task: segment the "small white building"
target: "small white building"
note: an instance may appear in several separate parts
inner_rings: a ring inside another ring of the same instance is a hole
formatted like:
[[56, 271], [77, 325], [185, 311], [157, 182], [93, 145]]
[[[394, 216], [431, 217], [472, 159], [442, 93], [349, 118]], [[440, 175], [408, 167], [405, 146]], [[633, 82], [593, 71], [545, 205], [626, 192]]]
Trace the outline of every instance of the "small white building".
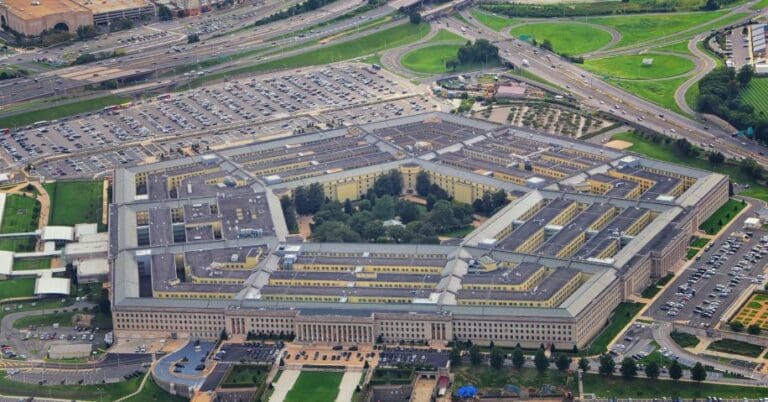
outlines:
[[90, 356], [92, 349], [92, 345], [89, 343], [79, 343], [75, 344], [55, 344], [51, 345], [48, 351], [48, 359], [67, 359], [87, 357]]
[[74, 238], [79, 241], [82, 241], [83, 236], [92, 235], [98, 233], [98, 225], [95, 223], [84, 223], [82, 224], [76, 224], [74, 227]]

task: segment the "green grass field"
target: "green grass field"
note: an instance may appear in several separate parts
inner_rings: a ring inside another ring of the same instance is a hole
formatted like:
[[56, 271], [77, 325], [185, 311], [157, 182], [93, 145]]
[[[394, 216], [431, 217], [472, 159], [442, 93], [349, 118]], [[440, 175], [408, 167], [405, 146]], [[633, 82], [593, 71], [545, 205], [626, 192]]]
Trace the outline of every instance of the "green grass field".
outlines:
[[755, 112], [760, 115], [768, 115], [768, 78], [762, 78], [756, 77], [751, 80], [742, 96], [744, 101], [755, 108]]
[[28, 232], [36, 230], [38, 226], [39, 212], [39, 202], [33, 198], [10, 193], [6, 198], [2, 221], [2, 227], [0, 227], [0, 233], [11, 233]]
[[67, 326], [71, 325], [73, 316], [77, 313], [73, 312], [61, 312], [55, 313], [51, 312], [50, 314], [23, 317], [13, 322], [13, 328], [22, 329], [31, 326], [51, 326], [57, 323], [63, 326]]
[[753, 5], [751, 8], [753, 10], [761, 10], [764, 8], [768, 7], [768, 0], [761, 0]]
[[286, 396], [284, 402], [303, 402], [307, 401], [320, 402], [333, 402], [338, 394], [343, 373], [339, 372], [324, 372], [302, 371], [293, 387]]
[[133, 397], [123, 400], [126, 402], [184, 402], [188, 399], [175, 395], [171, 395], [158, 386], [154, 381], [150, 375], [141, 391]]
[[689, 334], [677, 331], [673, 331], [670, 335], [673, 340], [680, 346], [685, 348], [690, 347], [694, 347], [700, 343], [700, 340], [696, 336]]
[[417, 72], [435, 74], [440, 74], [449, 71], [445, 66], [446, 60], [455, 59], [460, 45], [434, 45], [416, 49], [407, 53], [402, 57], [401, 62], [404, 67], [410, 70]]
[[622, 302], [615, 309], [609, 323], [589, 345], [588, 352], [591, 355], [603, 353], [607, 350], [608, 345], [618, 334], [634, 317], [641, 309], [645, 305], [641, 303]]
[[682, 54], [690, 54], [690, 51], [688, 49], [688, 41], [682, 41], [673, 44], [659, 47], [653, 48], [654, 51], [663, 51]]
[[738, 200], [730, 199], [706, 220], [700, 225], [700, 229], [709, 234], [714, 234], [720, 231], [722, 227], [727, 226], [730, 221], [745, 207], [745, 204]]
[[18, 259], [14, 261], [13, 269], [18, 271], [19, 270], [31, 270], [46, 269], [50, 268], [51, 262], [51, 258], [36, 258], [34, 259]]
[[[15, 381], [7, 376], [6, 371], [0, 374], [0, 394], [7, 395], [19, 395], [27, 397], [48, 397], [71, 400], [75, 399], [82, 400], [90, 400], [100, 402], [107, 402], [116, 400], [135, 391], [141, 383], [142, 377], [138, 377], [128, 380], [116, 383], [95, 385], [79, 385], [75, 384], [61, 385], [49, 385], [41, 386], [36, 383], [24, 383], [19, 381]], [[168, 394], [162, 401], [179, 401], [179, 399], [174, 399]], [[76, 381], [80, 378], [76, 375], [72, 375], [72, 379]], [[134, 399], [144, 401], [148, 399]]]
[[[766, 389], [757, 387], [746, 387], [705, 383], [701, 384], [693, 382], [673, 381], [663, 377], [657, 380], [640, 379], [624, 380], [620, 375], [617, 368], [615, 376], [606, 377], [595, 374], [597, 367], [591, 367], [589, 372], [583, 375], [584, 393], [594, 393], [599, 398], [614, 397], [645, 399], [668, 397], [695, 398], [710, 396], [737, 398], [753, 398], [763, 396]], [[578, 382], [566, 373], [549, 370], [540, 375], [534, 368], [524, 368], [518, 371], [508, 367], [498, 370], [493, 369], [486, 365], [476, 367], [461, 365], [454, 370], [456, 387], [472, 384], [483, 392], [500, 391], [506, 384], [514, 384], [526, 388], [540, 389], [543, 385], [553, 385], [565, 391], [577, 392]]]
[[640, 80], [636, 81], [630, 80], [617, 80], [613, 79], [609, 81], [633, 94], [670, 110], [683, 114], [683, 112], [678, 106], [675, 100], [675, 92], [679, 86], [683, 84], [689, 77], [676, 78], [650, 81], [651, 80]]
[[224, 388], [247, 387], [258, 387], [265, 381], [270, 369], [270, 366], [262, 365], [235, 365], [227, 376], [220, 385]]
[[764, 349], [762, 346], [736, 340], [723, 338], [713, 342], [709, 345], [707, 349], [726, 353], [735, 354], [751, 357], [758, 357]]
[[113, 95], [106, 96], [79, 101], [67, 103], [60, 105], [22, 113], [0, 118], [0, 127], [16, 127], [28, 125], [41, 120], [51, 120], [81, 113], [95, 111], [107, 106], [125, 103], [131, 99]]
[[9, 279], [0, 281], [0, 300], [9, 298], [28, 297], [33, 296], [35, 282], [35, 278], [19, 278], [17, 279]]
[[600, 49], [611, 42], [611, 34], [604, 30], [589, 25], [578, 23], [532, 23], [515, 27], [511, 30], [511, 34], [517, 37], [525, 35], [535, 39], [540, 43], [548, 39], [552, 44], [554, 51], [561, 54], [577, 55]]
[[[597, 59], [586, 60], [584, 64], [585, 68], [597, 74], [612, 78], [637, 80], [648, 79], [655, 79], [675, 77], [690, 72], [695, 66], [691, 60], [682, 57], [671, 55], [649, 53], [640, 55], [625, 55], [609, 57]], [[652, 59], [652, 65], [647, 66], [643, 64], [643, 59]]]
[[457, 42], [466, 43], [468, 39], [452, 32], [444, 29], [440, 29], [436, 35], [430, 39], [427, 43], [442, 42], [453, 41]]
[[475, 9], [470, 11], [473, 18], [482, 24], [495, 31], [500, 31], [504, 28], [514, 24], [518, 21], [517, 20], [510, 18], [489, 13]]
[[266, 62], [205, 76], [191, 82], [191, 86], [201, 85], [206, 82], [236, 75], [264, 71], [295, 68], [333, 63], [351, 59], [412, 43], [426, 36], [430, 29], [428, 22], [416, 25], [407, 23], [345, 42], [329, 45], [299, 54]]
[[601, 17], [597, 17], [585, 19], [589, 23], [604, 25], [615, 29], [623, 36], [616, 47], [623, 47], [651, 40], [670, 35], [704, 24], [713, 19], [724, 15], [728, 11], [717, 11], [713, 12], [707, 12], [633, 15]]
[[99, 223], [101, 228], [103, 192], [102, 191], [103, 181], [59, 181], [52, 183], [45, 183], [44, 187], [48, 193], [51, 201], [51, 209], [49, 221], [49, 225], [72, 225], [80, 223]]

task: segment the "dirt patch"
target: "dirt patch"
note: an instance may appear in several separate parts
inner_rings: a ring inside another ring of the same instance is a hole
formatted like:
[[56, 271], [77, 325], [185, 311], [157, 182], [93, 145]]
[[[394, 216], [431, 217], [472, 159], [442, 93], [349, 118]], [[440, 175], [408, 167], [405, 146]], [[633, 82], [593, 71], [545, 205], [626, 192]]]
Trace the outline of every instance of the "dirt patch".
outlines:
[[627, 141], [619, 140], [612, 140], [604, 144], [605, 146], [616, 149], [621, 150], [627, 149], [631, 147], [633, 143]]

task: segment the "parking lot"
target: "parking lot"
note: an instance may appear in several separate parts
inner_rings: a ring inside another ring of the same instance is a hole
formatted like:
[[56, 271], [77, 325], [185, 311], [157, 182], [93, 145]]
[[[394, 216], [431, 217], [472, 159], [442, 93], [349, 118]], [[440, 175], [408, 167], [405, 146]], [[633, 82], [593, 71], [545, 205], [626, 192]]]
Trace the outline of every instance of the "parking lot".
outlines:
[[437, 368], [446, 367], [449, 359], [449, 355], [447, 351], [440, 351], [429, 349], [401, 349], [390, 349], [380, 352], [379, 366], [397, 366], [404, 365], [409, 366], [432, 367]]
[[737, 232], [718, 238], [716, 242], [708, 244], [701, 255], [680, 275], [674, 281], [656, 301], [650, 310], [650, 314], [656, 319], [671, 321], [686, 321], [688, 324], [707, 328], [713, 326], [720, 320], [723, 313], [749, 285], [755, 285], [761, 288], [765, 282], [765, 269], [768, 252], [768, 233], [762, 230], [746, 231], [744, 236]]
[[375, 121], [437, 109], [438, 105], [428, 97], [415, 95], [411, 85], [387, 73], [357, 64], [303, 71], [293, 74], [274, 74], [256, 78], [235, 80], [178, 94], [166, 94], [150, 100], [106, 108], [101, 111], [56, 121], [42, 121], [14, 131], [0, 140], [4, 159], [17, 166], [37, 162], [35, 173], [47, 177], [92, 177], [106, 172], [117, 166], [128, 166], [261, 140], [346, 125]]
[[283, 361], [288, 365], [338, 366], [357, 367], [363, 367], [367, 360], [372, 367], [376, 365], [377, 358], [379, 353], [371, 348], [371, 346], [351, 346], [347, 347], [337, 346], [304, 345], [296, 344], [287, 344], [282, 354]]
[[229, 344], [223, 345], [217, 353], [213, 357], [213, 359], [224, 363], [238, 363], [242, 361], [258, 363], [274, 363], [278, 354], [279, 348], [277, 344], [268, 344], [257, 342], [256, 343], [236, 344]]

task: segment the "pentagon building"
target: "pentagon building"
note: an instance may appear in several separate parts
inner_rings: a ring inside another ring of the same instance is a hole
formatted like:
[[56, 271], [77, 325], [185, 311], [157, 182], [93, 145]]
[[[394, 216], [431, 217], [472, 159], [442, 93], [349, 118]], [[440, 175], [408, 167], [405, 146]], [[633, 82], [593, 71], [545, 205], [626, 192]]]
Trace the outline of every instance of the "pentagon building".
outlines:
[[[728, 177], [660, 162], [580, 142], [442, 113], [434, 113], [268, 141], [188, 158], [116, 170], [110, 217], [110, 250], [114, 327], [118, 336], [169, 335], [215, 338], [224, 328], [230, 334], [294, 334], [298, 342], [354, 343], [469, 340], [482, 344], [537, 346], [542, 343], [563, 347], [584, 346], [601, 330], [616, 305], [681, 264], [691, 235], [702, 221], [728, 200]], [[279, 198], [301, 185], [322, 182], [327, 198], [359, 200], [379, 176], [393, 169], [402, 172], [405, 192], [413, 194], [417, 176], [421, 171], [458, 201], [470, 203], [489, 191], [505, 190], [511, 202], [463, 239], [432, 245], [324, 243], [298, 242], [287, 231]]]

